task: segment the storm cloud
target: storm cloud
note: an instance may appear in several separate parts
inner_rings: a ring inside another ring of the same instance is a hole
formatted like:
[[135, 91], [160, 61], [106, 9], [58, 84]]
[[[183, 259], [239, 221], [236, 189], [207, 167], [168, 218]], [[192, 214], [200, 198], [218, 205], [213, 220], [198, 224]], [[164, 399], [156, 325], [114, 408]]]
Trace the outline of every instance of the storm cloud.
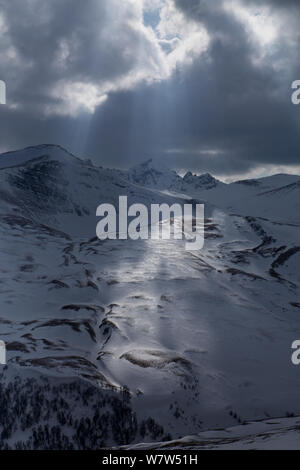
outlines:
[[219, 176], [230, 177], [280, 171], [299, 171], [300, 125], [300, 108], [291, 104], [291, 83], [300, 77], [299, 46], [299, 2], [229, 0], [225, 1], [183, 0], [88, 0], [81, 2], [74, 0], [12, 0], [8, 2], [0, 0], [0, 49], [1, 59], [0, 76], [7, 84], [7, 106], [0, 108], [1, 130], [1, 151], [42, 143], [59, 143], [75, 153], [94, 159], [95, 163], [108, 166], [127, 167], [152, 156], [164, 159], [173, 168], [200, 172], [209, 171]]

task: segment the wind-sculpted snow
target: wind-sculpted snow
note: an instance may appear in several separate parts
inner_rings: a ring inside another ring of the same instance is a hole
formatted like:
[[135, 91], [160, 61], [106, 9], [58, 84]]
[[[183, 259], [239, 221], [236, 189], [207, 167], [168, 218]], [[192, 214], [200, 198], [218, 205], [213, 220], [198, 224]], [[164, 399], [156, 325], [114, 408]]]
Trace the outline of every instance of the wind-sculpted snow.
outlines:
[[185, 450], [285, 450], [299, 450], [300, 419], [295, 417], [287, 417], [276, 419], [268, 419], [260, 421], [246, 422], [242, 425], [238, 425], [229, 428], [206, 431], [179, 439], [159, 443], [157, 442], [123, 446], [122, 449], [133, 450], [172, 450], [176, 449]]
[[[299, 307], [299, 225], [289, 206], [285, 208], [286, 218], [263, 203], [273, 195], [260, 195], [268, 185], [282, 187], [287, 175], [257, 184], [218, 184], [210, 189], [186, 191], [159, 187], [145, 188], [117, 170], [105, 170], [78, 159], [57, 147], [42, 146], [13, 155], [12, 165], [8, 165], [9, 155], [3, 155], [3, 168], [0, 172], [1, 189], [0, 198], [0, 337], [7, 345], [6, 388], [19, 376], [21, 381], [34, 376], [38, 385], [49, 379], [53, 385], [78, 381], [85, 386], [118, 396], [125, 389], [130, 396], [130, 409], [122, 421], [123, 438], [132, 412], [137, 424], [126, 439], [117, 439], [111, 434], [102, 441], [111, 445], [168, 439], [167, 434], [178, 441], [179, 436], [199, 434], [208, 429], [232, 426], [249, 420], [300, 413], [299, 396], [300, 374], [290, 359], [290, 346], [300, 335]], [[154, 202], [183, 202], [190, 199], [205, 201], [205, 247], [197, 252], [186, 251], [184, 240], [99, 240], [95, 237], [96, 207], [103, 202], [117, 203], [119, 195], [128, 195], [130, 200], [148, 205]], [[70, 434], [55, 415], [50, 424], [60, 429], [48, 431], [52, 437], [45, 438], [47, 419], [43, 420], [37, 448], [49, 448], [52, 442], [66, 448], [95, 448], [102, 443], [92, 437], [88, 442], [60, 439], [57, 433]], [[34, 447], [37, 422], [24, 425], [24, 412], [15, 422], [13, 433], [3, 435], [1, 445]], [[81, 420], [79, 409], [71, 407], [75, 399], [63, 396], [75, 419]], [[247, 193], [251, 200], [261, 201], [255, 214], [254, 203], [242, 206]], [[92, 421], [94, 411], [86, 404], [86, 413]], [[55, 392], [50, 400], [58, 400], [61, 395]], [[6, 429], [0, 419], [0, 432]]]

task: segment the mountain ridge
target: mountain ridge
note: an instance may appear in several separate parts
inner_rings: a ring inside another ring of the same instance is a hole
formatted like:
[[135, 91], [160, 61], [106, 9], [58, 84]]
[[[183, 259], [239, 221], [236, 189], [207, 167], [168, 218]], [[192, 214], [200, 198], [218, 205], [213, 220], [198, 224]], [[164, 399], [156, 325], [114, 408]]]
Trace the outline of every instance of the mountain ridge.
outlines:
[[[168, 167], [161, 159], [152, 157], [125, 170], [118, 170], [110, 168], [105, 169], [114, 171], [134, 182], [139, 183], [140, 173], [144, 171], [146, 174], [151, 174], [151, 170], [162, 176], [165, 171], [178, 181], [193, 184], [199, 180], [199, 187], [196, 189], [201, 189], [201, 180], [203, 180], [203, 189], [210, 189], [219, 184], [228, 186], [235, 185], [260, 185], [271, 180], [275, 180], [284, 178], [294, 180], [290, 183], [300, 180], [300, 175], [285, 173], [278, 173], [258, 178], [253, 178], [238, 180], [231, 183], [225, 183], [214, 177], [211, 173], [207, 172], [196, 174], [188, 169], [182, 178], [175, 170]], [[103, 168], [101, 165], [97, 166], [90, 159], [80, 158], [59, 144], [39, 144], [25, 147], [20, 149], [4, 152], [0, 154], [0, 169], [15, 167], [15, 162], [7, 162], [4, 166], [4, 159], [8, 159], [12, 157], [19, 156], [20, 162], [17, 166], [21, 165], [36, 158], [49, 156], [55, 159], [59, 159], [59, 154], [55, 156], [55, 150], [72, 158], [79, 162], [99, 168]], [[286, 186], [281, 181], [275, 182], [276, 186]], [[45, 150], [50, 150], [51, 154], [43, 154]], [[147, 185], [146, 176], [142, 184]], [[32, 154], [37, 154], [41, 152], [39, 156], [32, 156]]]

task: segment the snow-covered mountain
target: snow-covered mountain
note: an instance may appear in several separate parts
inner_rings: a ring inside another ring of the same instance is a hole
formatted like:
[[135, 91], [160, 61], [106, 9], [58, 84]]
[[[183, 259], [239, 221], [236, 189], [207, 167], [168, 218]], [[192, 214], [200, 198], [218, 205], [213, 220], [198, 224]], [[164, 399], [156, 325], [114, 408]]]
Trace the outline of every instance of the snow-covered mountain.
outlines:
[[20, 151], [6, 153], [0, 156], [0, 183], [1, 187], [0, 212], [5, 213], [12, 213], [16, 216], [27, 218], [38, 223], [42, 223], [72, 235], [95, 236], [95, 220], [96, 209], [99, 204], [107, 202], [111, 203], [118, 207], [118, 201], [119, 195], [127, 195], [129, 204], [137, 202], [147, 205], [156, 202], [167, 202], [173, 199], [166, 195], [159, 194], [130, 182], [119, 171], [93, 166], [90, 161], [80, 160], [58, 145], [41, 145], [34, 147], [30, 147]]
[[190, 172], [187, 172], [184, 177], [183, 180], [187, 185], [189, 185], [196, 190], [206, 190], [214, 188], [220, 185], [224, 185], [225, 184], [218, 180], [208, 173], [207, 173], [200, 175], [194, 175]]
[[132, 182], [140, 185], [154, 188], [174, 190], [181, 190], [183, 183], [182, 178], [174, 171], [169, 169], [162, 161], [157, 159], [151, 158], [143, 163], [139, 164], [128, 170], [127, 175], [128, 179]]
[[[98, 448], [105, 445], [119, 445], [176, 439], [196, 434], [219, 427], [230, 427], [245, 421], [300, 413], [299, 397], [300, 375], [290, 358], [292, 341], [300, 338], [299, 305], [299, 223], [294, 211], [298, 203], [298, 177], [283, 175], [250, 183], [217, 184], [213, 188], [197, 190], [193, 184], [185, 182], [187, 189], [183, 196], [182, 178], [172, 172], [164, 173], [151, 185], [148, 180], [133, 180], [119, 171], [100, 168], [76, 158], [60, 147], [46, 145], [0, 155], [0, 172], [0, 339], [6, 342], [8, 363], [1, 378], [0, 403], [10, 403], [0, 427], [0, 447], [39, 448]], [[129, 201], [143, 203], [185, 201], [191, 197], [206, 201], [205, 247], [199, 252], [186, 252], [183, 240], [114, 240], [100, 241], [95, 237], [96, 207], [103, 202], [117, 203], [119, 195], [128, 195]], [[58, 400], [65, 402], [65, 413], [61, 415]]]
[[133, 167], [122, 174], [130, 181], [143, 186], [165, 190], [183, 192], [190, 194], [195, 194], [195, 192], [203, 190], [208, 190], [224, 184], [212, 176], [208, 173], [198, 175], [187, 172], [183, 178], [173, 170], [171, 170], [164, 164], [165, 163], [157, 158], [155, 159], [149, 159], [146, 161]]
[[266, 191], [278, 188], [294, 183], [300, 179], [300, 175], [282, 174], [278, 174], [270, 176], [254, 179], [249, 179], [236, 181], [233, 185], [242, 185], [250, 187], [255, 188], [256, 191]]
[[263, 178], [240, 181], [234, 183], [217, 185], [208, 192], [199, 190], [196, 195], [225, 210], [240, 214], [266, 218], [281, 223], [300, 224], [300, 191], [299, 193], [300, 176], [296, 175], [281, 174]]

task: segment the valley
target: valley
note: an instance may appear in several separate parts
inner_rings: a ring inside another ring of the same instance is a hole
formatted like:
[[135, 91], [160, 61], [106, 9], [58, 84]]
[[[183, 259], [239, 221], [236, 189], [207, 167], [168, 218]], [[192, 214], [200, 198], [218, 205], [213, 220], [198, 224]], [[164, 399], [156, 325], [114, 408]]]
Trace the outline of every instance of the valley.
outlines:
[[[3, 371], [5, 387], [16, 380], [25, 381], [33, 377], [39, 384], [49, 380], [52, 385], [74, 382], [122, 401], [125, 390], [137, 430], [116, 440], [110, 432], [101, 441], [103, 445], [136, 445], [142, 442], [178, 440], [199, 433], [198, 444], [208, 430], [238, 427], [249, 421], [300, 415], [299, 391], [300, 371], [291, 361], [291, 343], [300, 337], [299, 302], [299, 178], [295, 175], [280, 175], [253, 181], [225, 184], [213, 178], [192, 176], [184, 178], [152, 161], [127, 172], [96, 167], [55, 146], [39, 146], [0, 156], [1, 193], [0, 198], [0, 337], [7, 345], [7, 366]], [[117, 204], [120, 195], [127, 195], [129, 203], [143, 203], [147, 207], [154, 203], [182, 204], [192, 200], [205, 204], [205, 246], [199, 251], [186, 251], [184, 240], [99, 240], [96, 236], [96, 207], [103, 202]], [[3, 442], [12, 447], [22, 438], [18, 424]], [[61, 434], [69, 435], [73, 424], [61, 425]], [[68, 407], [76, 407], [76, 396], [67, 396]], [[86, 446], [99, 445], [92, 437]], [[26, 428], [27, 438], [33, 430], [33, 425]], [[5, 430], [5, 423], [0, 423], [0, 430]]]

